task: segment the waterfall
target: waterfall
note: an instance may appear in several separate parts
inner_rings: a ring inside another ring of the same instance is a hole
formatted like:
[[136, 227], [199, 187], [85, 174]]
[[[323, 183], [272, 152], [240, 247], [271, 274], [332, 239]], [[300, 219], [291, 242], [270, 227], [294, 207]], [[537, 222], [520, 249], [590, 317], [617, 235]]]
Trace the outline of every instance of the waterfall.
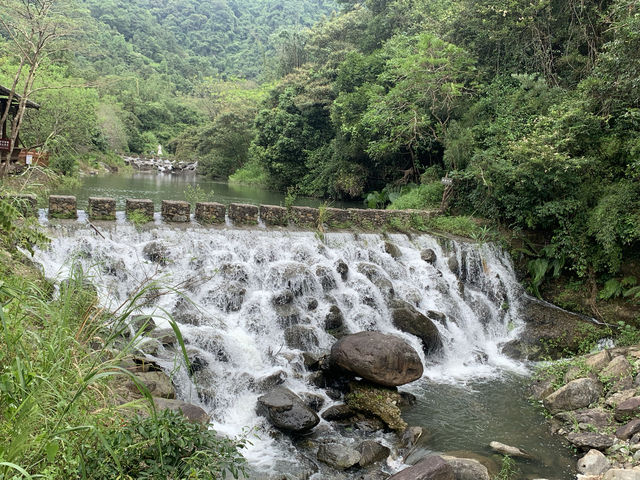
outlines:
[[[156, 224], [140, 230], [121, 222], [104, 228], [100, 237], [87, 225], [80, 222], [51, 228], [52, 242], [48, 249], [36, 252], [36, 260], [43, 265], [47, 278], [62, 280], [68, 277], [73, 264], [81, 264], [86, 277], [97, 287], [101, 304], [109, 310], [122, 303], [145, 282], [155, 280], [178, 289], [150, 300], [139, 313], [152, 315], [159, 329], [168, 328], [166, 313], [171, 314], [180, 326], [190, 357], [197, 360], [198, 370], [190, 380], [184, 369], [176, 369], [175, 351], [160, 345], [146, 350], [172, 375], [181, 399], [203, 406], [211, 415], [213, 429], [233, 437], [247, 428], [266, 428], [265, 420], [255, 414], [256, 399], [267, 386], [281, 382], [295, 392], [321, 395], [327, 407], [334, 402], [322, 391], [308, 382], [302, 351], [321, 353], [329, 350], [335, 339], [326, 329], [327, 316], [340, 312], [347, 332], [374, 330], [403, 336], [421, 355], [425, 368], [424, 377], [417, 384], [461, 382], [499, 376], [504, 371], [526, 372], [523, 365], [501, 354], [501, 345], [517, 337], [521, 325], [517, 314], [522, 293], [507, 255], [494, 245], [465, 243], [428, 235], [328, 233], [321, 238], [311, 232], [205, 228], [191, 224], [186, 228]], [[418, 338], [395, 329], [388, 303], [391, 298], [403, 300], [435, 320], [443, 342], [443, 349], [431, 356], [425, 356]], [[254, 469], [278, 471], [277, 464], [291, 457], [291, 443], [262, 433], [244, 453]]]

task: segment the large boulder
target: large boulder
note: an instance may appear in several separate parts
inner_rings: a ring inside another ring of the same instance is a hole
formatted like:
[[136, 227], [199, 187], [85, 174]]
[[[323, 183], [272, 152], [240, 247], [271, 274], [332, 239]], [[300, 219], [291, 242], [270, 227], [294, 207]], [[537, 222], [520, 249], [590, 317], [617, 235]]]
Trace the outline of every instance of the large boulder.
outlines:
[[338, 470], [343, 470], [351, 467], [359, 463], [361, 459], [361, 454], [356, 450], [348, 446], [336, 443], [328, 443], [320, 445], [317, 455], [318, 460], [323, 462]]
[[421, 339], [424, 352], [428, 354], [442, 349], [442, 341], [438, 329], [431, 319], [420, 312], [410, 304], [402, 300], [393, 300], [390, 305], [391, 314], [394, 326], [400, 330], [416, 336]]
[[574, 432], [567, 435], [568, 442], [581, 449], [586, 450], [594, 449], [599, 450], [604, 450], [610, 447], [614, 444], [614, 437], [590, 432], [580, 433]]
[[265, 417], [276, 427], [282, 430], [293, 432], [305, 432], [312, 429], [318, 424], [320, 419], [316, 413], [308, 407], [305, 404], [295, 393], [283, 387], [279, 387], [272, 390], [268, 393], [258, 398], [257, 413]]
[[345, 336], [332, 346], [330, 357], [332, 364], [342, 369], [380, 385], [392, 387], [406, 384], [421, 378], [423, 371], [423, 365], [417, 352], [401, 338], [377, 332], [362, 332]]
[[404, 470], [390, 477], [388, 480], [456, 480], [454, 471], [452, 466], [439, 456], [434, 455], [426, 457], [415, 465]]
[[481, 464], [478, 460], [466, 458], [461, 458], [450, 456], [443, 456], [442, 458], [453, 467], [456, 480], [490, 480], [490, 476], [487, 467]]
[[525, 327], [516, 343], [508, 346], [514, 353], [518, 352], [520, 357], [532, 360], [541, 360], [546, 357], [559, 358], [565, 355], [567, 351], [578, 351], [585, 335], [583, 333], [585, 325], [599, 327], [591, 318], [564, 310], [548, 302], [524, 295], [520, 302], [520, 317], [525, 321]]
[[154, 371], [149, 371], [145, 372], [139, 372], [134, 375], [135, 380], [131, 378], [128, 383], [129, 390], [136, 393], [140, 392], [140, 394], [145, 387], [153, 397], [158, 397], [168, 399], [175, 399], [176, 395], [175, 389], [170, 378], [163, 372]]
[[543, 402], [545, 406], [553, 415], [562, 411], [575, 410], [586, 407], [598, 400], [602, 392], [602, 386], [599, 381], [591, 378], [580, 378], [570, 382], [545, 398]]
[[357, 449], [361, 456], [359, 463], [360, 467], [364, 467], [383, 460], [389, 456], [391, 452], [389, 448], [373, 440], [364, 440], [357, 448]]

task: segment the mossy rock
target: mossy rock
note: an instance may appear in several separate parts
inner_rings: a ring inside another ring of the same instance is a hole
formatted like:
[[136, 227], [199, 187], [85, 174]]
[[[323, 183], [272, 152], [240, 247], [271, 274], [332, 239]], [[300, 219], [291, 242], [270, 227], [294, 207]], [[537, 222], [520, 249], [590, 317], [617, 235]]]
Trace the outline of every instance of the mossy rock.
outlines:
[[350, 382], [350, 392], [346, 397], [346, 405], [355, 410], [380, 418], [389, 428], [398, 432], [402, 432], [407, 428], [407, 424], [401, 417], [401, 412], [398, 406], [402, 401], [401, 395], [394, 389], [377, 386], [363, 382]]

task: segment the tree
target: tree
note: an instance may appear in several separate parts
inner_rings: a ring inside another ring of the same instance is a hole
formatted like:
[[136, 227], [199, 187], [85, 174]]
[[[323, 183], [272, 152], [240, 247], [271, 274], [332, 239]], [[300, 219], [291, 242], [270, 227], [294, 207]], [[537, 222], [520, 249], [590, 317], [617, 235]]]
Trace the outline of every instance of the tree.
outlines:
[[[11, 156], [16, 146], [28, 102], [37, 90], [34, 85], [40, 67], [54, 56], [66, 49], [67, 41], [75, 32], [73, 19], [72, 0], [0, 0], [0, 33], [9, 39], [9, 43], [12, 47], [11, 53], [17, 61], [17, 66], [8, 95], [8, 100], [1, 114], [0, 121], [0, 137], [10, 138], [10, 151], [0, 152], [0, 179], [6, 175]], [[13, 116], [9, 128], [4, 126], [12, 112]], [[12, 109], [12, 105], [17, 101], [17, 108]]]

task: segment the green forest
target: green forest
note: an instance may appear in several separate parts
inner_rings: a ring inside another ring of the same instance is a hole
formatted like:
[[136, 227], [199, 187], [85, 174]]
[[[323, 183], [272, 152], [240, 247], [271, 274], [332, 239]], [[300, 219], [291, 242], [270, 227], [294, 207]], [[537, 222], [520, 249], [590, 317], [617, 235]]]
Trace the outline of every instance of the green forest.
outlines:
[[[33, 99], [44, 105], [37, 114], [29, 113], [22, 140], [52, 152], [56, 169], [73, 175], [79, 158], [96, 162], [117, 154], [152, 154], [160, 143], [175, 160], [198, 160], [202, 175], [329, 199], [358, 199], [378, 208], [440, 208], [443, 197], [442, 176], [454, 182], [444, 207], [449, 213], [484, 218], [513, 232], [533, 232], [519, 249], [527, 259], [534, 292], [545, 277], [566, 273], [611, 287], [602, 295], [635, 297], [640, 292], [633, 275], [640, 237], [640, 2], [625, 0], [538, 0], [379, 0], [330, 2], [306, 0], [241, 1], [139, 0], [132, 2], [58, 0], [58, 13], [71, 33], [69, 41], [48, 53], [38, 71]], [[5, 27], [0, 66], [0, 84], [10, 83], [19, 58]], [[4, 1], [1, 14], [10, 19], [14, 2]]]

